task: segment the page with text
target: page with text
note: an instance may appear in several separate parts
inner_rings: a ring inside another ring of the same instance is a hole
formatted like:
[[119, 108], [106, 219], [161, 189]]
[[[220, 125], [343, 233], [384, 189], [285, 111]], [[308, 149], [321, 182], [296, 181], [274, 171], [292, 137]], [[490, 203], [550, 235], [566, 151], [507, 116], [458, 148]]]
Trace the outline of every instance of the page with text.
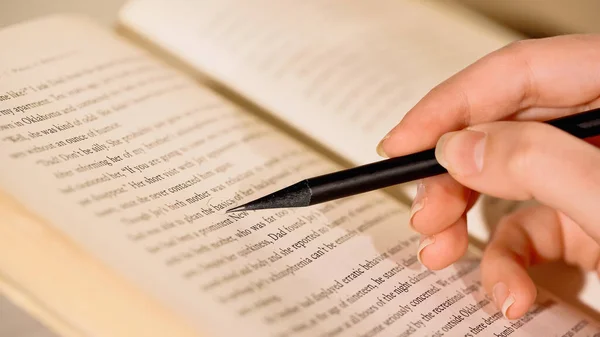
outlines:
[[[382, 160], [375, 152], [376, 144], [403, 116], [413, 105], [433, 87], [480, 57], [517, 39], [517, 35], [511, 34], [475, 16], [464, 15], [452, 7], [441, 7], [441, 3], [388, 0], [365, 1], [357, 0], [298, 1], [240, 0], [210, 1], [142, 1], [132, 0], [122, 10], [121, 20], [127, 26], [196, 68], [259, 105], [300, 131], [356, 165]], [[515, 206], [514, 202], [483, 197], [469, 214], [470, 232], [476, 238], [485, 242], [489, 236], [488, 226]], [[394, 188], [401, 193], [412, 197], [416, 191], [415, 184], [409, 183]]]
[[419, 237], [408, 229], [408, 209], [380, 192], [306, 208], [225, 214], [226, 209], [309, 176], [338, 168], [321, 156], [252, 115], [231, 104], [145, 53], [86, 21], [63, 15], [0, 32], [0, 43], [14, 45], [0, 55], [0, 187], [149, 294], [211, 336], [473, 336], [480, 334], [502, 336], [528, 336], [551, 335], [587, 336], [600, 332], [599, 325], [543, 294], [538, 304], [522, 320], [506, 321], [480, 286], [477, 258], [470, 257], [440, 272], [431, 272], [420, 265], [415, 255]]

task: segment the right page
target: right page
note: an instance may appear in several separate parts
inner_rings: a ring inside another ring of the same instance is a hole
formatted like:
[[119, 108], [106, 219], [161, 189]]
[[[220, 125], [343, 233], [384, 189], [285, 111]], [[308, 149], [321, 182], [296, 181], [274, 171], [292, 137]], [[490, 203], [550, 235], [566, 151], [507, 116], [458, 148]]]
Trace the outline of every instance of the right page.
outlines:
[[[382, 0], [273, 1], [265, 0], [240, 1], [236, 0], [202, 1], [134, 1], [123, 8], [121, 15], [122, 23], [244, 97], [264, 108], [277, 117], [355, 165], [381, 160], [374, 150], [378, 142], [422, 96], [437, 84], [482, 56], [521, 37], [458, 7], [442, 6], [441, 2]], [[512, 207], [514, 203], [487, 198], [477, 204], [469, 216], [470, 234], [484, 242], [489, 236], [488, 225]], [[395, 188], [402, 194], [414, 195], [416, 185], [411, 183]]]
[[374, 151], [377, 143], [421, 97], [437, 84], [482, 56], [520, 37], [455, 7], [422, 1], [374, 0], [332, 0], [282, 1], [260, 0], [176, 1], [132, 1], [122, 11], [122, 22], [228, 86], [355, 163], [366, 163], [381, 159]]

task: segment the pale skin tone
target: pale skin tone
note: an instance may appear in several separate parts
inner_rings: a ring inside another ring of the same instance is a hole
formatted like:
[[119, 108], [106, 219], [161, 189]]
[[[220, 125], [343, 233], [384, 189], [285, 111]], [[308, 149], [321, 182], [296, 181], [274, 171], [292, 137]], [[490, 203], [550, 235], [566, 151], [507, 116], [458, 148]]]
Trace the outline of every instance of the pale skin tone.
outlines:
[[517, 319], [528, 311], [536, 298], [536, 289], [526, 269], [532, 265], [562, 259], [585, 270], [600, 272], [600, 137], [582, 140], [539, 122], [600, 107], [600, 35], [572, 35], [545, 39], [521, 41], [489, 54], [433, 89], [390, 131], [377, 150], [388, 157], [396, 157], [436, 146], [436, 158], [450, 173], [422, 180], [421, 193], [414, 199], [411, 226], [423, 235], [419, 253], [422, 264], [433, 270], [445, 268], [461, 257], [467, 249], [467, 226], [465, 215], [480, 193], [511, 200], [536, 200], [540, 205], [522, 209], [507, 215], [500, 221], [485, 250], [481, 266], [484, 287], [508, 319]]

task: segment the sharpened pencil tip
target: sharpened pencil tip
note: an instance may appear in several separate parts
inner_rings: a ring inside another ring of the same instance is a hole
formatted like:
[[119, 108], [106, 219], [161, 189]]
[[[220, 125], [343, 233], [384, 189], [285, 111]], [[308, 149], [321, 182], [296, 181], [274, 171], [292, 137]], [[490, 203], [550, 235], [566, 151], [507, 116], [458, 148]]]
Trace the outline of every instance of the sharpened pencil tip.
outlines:
[[305, 180], [290, 186], [242, 205], [234, 207], [226, 211], [226, 213], [277, 208], [294, 207], [308, 206], [310, 204], [311, 196], [311, 191]]
[[238, 206], [230, 209], [225, 212], [228, 213], [243, 211], [246, 210], [246, 206], [244, 205], [240, 205], [242, 206]]

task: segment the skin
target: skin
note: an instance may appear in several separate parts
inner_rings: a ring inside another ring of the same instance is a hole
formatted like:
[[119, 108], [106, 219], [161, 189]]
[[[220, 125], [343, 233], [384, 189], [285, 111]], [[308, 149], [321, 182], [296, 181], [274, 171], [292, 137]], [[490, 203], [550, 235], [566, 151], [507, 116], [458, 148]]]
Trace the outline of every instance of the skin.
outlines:
[[481, 265], [483, 285], [508, 319], [517, 319], [527, 312], [536, 299], [536, 289], [526, 269], [531, 265], [562, 259], [585, 270], [600, 272], [600, 214], [597, 209], [600, 205], [600, 137], [580, 140], [557, 129], [537, 122], [600, 107], [600, 35], [569, 35], [543, 39], [519, 41], [487, 55], [431, 90], [380, 143], [379, 152], [388, 157], [400, 156], [436, 146], [436, 158], [450, 173], [422, 180], [422, 192], [415, 200], [411, 222], [414, 229], [422, 234], [422, 241], [433, 242], [420, 250], [420, 259], [427, 268], [437, 270], [447, 267], [463, 255], [467, 246], [467, 226], [465, 215], [480, 193], [511, 200], [536, 200], [539, 205], [519, 210], [505, 216], [498, 225], [485, 251]]

